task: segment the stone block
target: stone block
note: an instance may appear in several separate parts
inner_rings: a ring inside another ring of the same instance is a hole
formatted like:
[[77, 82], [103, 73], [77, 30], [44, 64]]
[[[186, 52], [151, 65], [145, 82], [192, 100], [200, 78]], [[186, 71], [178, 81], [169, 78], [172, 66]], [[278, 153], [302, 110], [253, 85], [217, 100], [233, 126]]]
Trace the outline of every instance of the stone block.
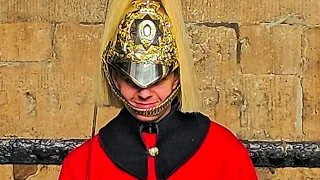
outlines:
[[47, 23], [14, 23], [10, 24], [0, 24], [0, 61], [42, 61], [51, 59], [52, 55], [52, 47], [51, 42], [52, 32], [52, 28], [51, 24]]
[[[263, 1], [256, 1], [258, 0], [250, 1], [247, 0], [243, 1], [235, 1], [229, 0], [221, 1], [217, 0], [201, 1], [184, 0], [182, 1], [185, 11], [185, 17], [187, 22], [240, 22], [245, 24], [248, 23], [257, 23], [263, 20], [272, 18], [272, 17], [280, 15], [280, 12], [270, 6], [274, 5], [275, 6], [280, 5], [277, 3], [266, 3]], [[261, 13], [268, 10], [269, 14]]]
[[306, 45], [305, 49], [306, 53], [305, 69], [302, 76], [303, 76], [302, 84], [303, 90], [303, 126], [304, 138], [307, 140], [312, 140], [319, 141], [320, 139], [320, 90], [320, 44], [319, 40], [320, 36], [320, 28], [314, 28], [316, 29], [311, 29], [306, 32]]
[[[9, 137], [14, 136], [31, 137], [36, 138], [42, 133], [49, 133], [53, 127], [45, 122], [50, 122], [50, 119], [42, 119], [40, 115], [48, 112], [43, 112], [43, 108], [47, 105], [46, 100], [49, 84], [49, 80], [48, 75], [49, 69], [47, 64], [41, 64], [35, 65], [33, 64], [25, 65], [9, 66], [0, 66], [0, 90], [3, 98], [0, 108], [0, 121], [2, 125], [0, 128], [0, 137]], [[57, 121], [54, 122], [58, 125]]]
[[240, 139], [261, 140], [295, 140], [301, 137], [302, 128], [301, 119], [298, 115], [300, 105], [296, 103], [300, 100], [297, 99], [302, 97], [299, 93], [300, 82], [298, 77], [292, 76], [281, 76], [265, 75], [261, 76], [251, 75], [241, 75], [239, 76], [217, 76], [213, 77], [214, 81], [214, 86], [219, 92], [218, 101], [214, 107], [215, 113], [214, 119], [232, 130]]
[[320, 6], [320, 1], [289, 0], [275, 1], [246, 0], [241, 1], [227, 0], [222, 1], [218, 0], [197, 1], [191, 0], [182, 0], [184, 11], [184, 16], [187, 22], [239, 22], [243, 25], [252, 24], [257, 24], [265, 22], [287, 23], [291, 23], [315, 25], [320, 23], [320, 17], [314, 14], [317, 14]]
[[108, 1], [104, 0], [83, 1], [81, 0], [58, 0], [54, 5], [55, 8], [54, 13], [53, 19], [57, 21], [64, 22], [90, 22], [88, 23], [104, 22], [106, 14]]
[[[92, 80], [95, 70], [93, 65], [95, 60], [99, 59], [98, 54], [103, 26], [87, 26], [72, 24], [61, 24], [56, 27], [55, 44], [56, 59], [49, 63], [18, 64], [13, 66], [5, 65], [0, 67], [0, 90], [2, 98], [0, 108], [0, 120], [6, 125], [1, 127], [0, 136], [12, 136], [36, 138], [87, 138], [91, 136], [92, 122], [93, 112], [94, 108], [93, 103]], [[110, 118], [112, 113], [105, 115], [99, 115], [99, 122], [108, 122], [101, 117]]]
[[302, 180], [315, 180], [320, 179], [320, 169], [316, 168], [281, 168], [273, 169], [275, 168], [270, 169], [264, 168], [256, 168], [260, 180], [289, 180], [293, 179]]
[[42, 64], [40, 65], [30, 64], [28, 65], [21, 65], [12, 67], [6, 66], [0, 67], [0, 79], [2, 86], [1, 91], [6, 93], [7, 102], [0, 106], [0, 120], [4, 126], [0, 127], [1, 137], [10, 137], [41, 138], [83, 138], [91, 136], [91, 127], [93, 107], [91, 93], [87, 92], [82, 92], [74, 86], [67, 89], [60, 88], [63, 85], [56, 87], [52, 78], [51, 64]]
[[209, 27], [205, 25], [201, 24], [197, 24], [188, 26], [188, 31], [191, 49], [192, 49], [196, 68], [198, 73], [219, 75], [224, 74], [235, 74], [237, 71], [237, 61], [236, 57], [237, 37], [236, 31], [234, 28], [221, 26], [215, 27]]
[[[242, 24], [257, 24], [266, 22], [277, 23], [316, 25], [319, 25], [320, 21], [320, 17], [316, 15], [320, 6], [320, 1], [288, 0], [279, 1], [275, 2], [271, 1], [248, 0], [240, 1], [226, 0], [222, 1], [216, 0], [202, 1], [182, 0], [184, 15], [187, 22], [238, 22]], [[91, 1], [71, 0], [64, 1], [60, 0], [51, 1], [49, 0], [31, 0], [33, 1], [24, 0], [16, 1], [14, 0], [3, 1], [0, 7], [0, 22], [46, 22], [50, 21], [59, 22], [84, 22], [88, 23], [97, 22], [103, 22], [105, 18], [105, 13], [107, 9], [108, 1], [98, 0]]]
[[59, 176], [61, 167], [56, 165], [39, 165], [37, 173], [32, 176], [29, 177], [28, 180], [57, 180]]
[[[214, 111], [214, 115], [213, 120], [223, 125], [229, 129], [235, 134], [242, 131], [242, 130], [247, 131], [247, 118], [241, 117], [246, 114], [242, 113], [246, 108], [246, 102], [242, 88], [241, 84], [243, 79], [239, 76], [216, 75], [216, 76], [211, 77], [213, 86], [217, 93], [217, 98], [215, 101], [215, 105], [212, 107]], [[245, 137], [240, 137], [243, 138]]]
[[105, 17], [105, 13], [107, 9], [107, 1], [99, 0], [88, 1], [76, 0], [57, 0], [53, 1], [49, 0], [22, 0], [18, 1], [12, 0], [4, 1], [3, 5], [1, 1], [0, 12], [0, 22], [53, 22], [88, 22], [90, 23], [103, 22]]
[[96, 128], [96, 133], [98, 133], [100, 129], [106, 125], [108, 123], [115, 117], [116, 117], [117, 114], [118, 116], [119, 110], [118, 108], [108, 107], [99, 107], [98, 112]]
[[235, 74], [237, 71], [237, 63], [236, 54], [237, 38], [235, 30], [236, 29], [224, 27], [210, 27], [203, 25], [199, 24], [197, 25], [189, 25], [188, 30], [190, 44], [193, 54], [195, 65], [195, 70], [197, 75], [199, 79], [199, 84], [198, 85], [202, 100], [202, 106], [203, 112], [210, 116], [214, 116], [214, 112], [213, 107], [217, 102], [218, 98], [218, 94], [215, 88], [212, 83], [214, 75], [231, 74]]
[[241, 64], [242, 72], [246, 74], [279, 74], [283, 75], [292, 74], [298, 74], [300, 71], [300, 66], [302, 62], [301, 57], [301, 37], [303, 33], [303, 29], [302, 26], [292, 26], [284, 25], [272, 27], [267, 27], [259, 25], [260, 26], [242, 26], [240, 29], [240, 33], [242, 45], [241, 50]]
[[[54, 93], [58, 95], [62, 92], [67, 92], [68, 95], [63, 97], [59, 97], [59, 104], [66, 108], [65, 111], [72, 113], [70, 110], [76, 113], [79, 119], [86, 119], [90, 124], [87, 123], [87, 128], [90, 129], [90, 136], [91, 134], [91, 124], [93, 116], [93, 101], [92, 82], [93, 76], [96, 72], [95, 61], [99, 60], [100, 39], [103, 31], [103, 26], [101, 25], [90, 26], [73, 24], [62, 24], [57, 26], [55, 45], [56, 54], [57, 60], [52, 64], [53, 85], [59, 90]], [[98, 128], [112, 117], [112, 113], [105, 115], [101, 114], [101, 109], [100, 107], [97, 122], [102, 124], [97, 125]], [[65, 117], [64, 113], [58, 116]], [[77, 118], [72, 118], [76, 121], [77, 121]], [[70, 104], [71, 101], [74, 104]]]
[[256, 78], [253, 76], [245, 76], [245, 81], [243, 85], [245, 89], [248, 104], [247, 102], [248, 111], [246, 112], [250, 129], [251, 137], [253, 139], [262, 135], [273, 140], [278, 140], [282, 139], [287, 140], [298, 140], [302, 135], [302, 130], [301, 117], [298, 116], [301, 108], [302, 108], [300, 104], [296, 103], [300, 101], [301, 95], [299, 89], [301, 85], [298, 76], [267, 76], [260, 78]]
[[11, 165], [0, 165], [0, 168], [1, 180], [14, 180], [13, 173], [13, 166]]
[[37, 173], [38, 169], [38, 166], [36, 165], [28, 165], [14, 164], [13, 167], [13, 175], [15, 180], [24, 180]]

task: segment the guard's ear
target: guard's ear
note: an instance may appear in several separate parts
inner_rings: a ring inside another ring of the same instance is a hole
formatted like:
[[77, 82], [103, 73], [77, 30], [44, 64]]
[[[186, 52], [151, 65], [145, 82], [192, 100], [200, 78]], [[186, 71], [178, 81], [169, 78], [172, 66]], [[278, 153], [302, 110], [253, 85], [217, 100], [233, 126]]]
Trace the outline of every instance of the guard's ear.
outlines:
[[178, 85], [180, 80], [179, 71], [179, 67], [178, 69], [174, 71], [174, 76], [173, 89], [175, 89]]
[[111, 73], [111, 77], [113, 82], [115, 86], [118, 90], [120, 89], [119, 85], [119, 81], [117, 80], [119, 80], [118, 73], [116, 73], [112, 68]]

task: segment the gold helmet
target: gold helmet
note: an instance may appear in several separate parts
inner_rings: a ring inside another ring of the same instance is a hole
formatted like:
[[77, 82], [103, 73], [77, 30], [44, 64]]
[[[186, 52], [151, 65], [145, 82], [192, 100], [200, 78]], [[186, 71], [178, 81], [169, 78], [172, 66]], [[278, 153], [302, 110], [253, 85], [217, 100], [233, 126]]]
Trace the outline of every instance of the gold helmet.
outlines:
[[[118, 107], [126, 106], [129, 110], [133, 111], [137, 114], [145, 116], [153, 116], [159, 114], [168, 107], [177, 95], [180, 102], [182, 112], [189, 112], [198, 111], [197, 107], [195, 89], [193, 70], [193, 61], [190, 49], [188, 45], [183, 21], [180, 1], [166, 0], [159, 1], [155, 0], [112, 0], [106, 19], [103, 41], [103, 45], [101, 51], [102, 57], [99, 64], [99, 71], [96, 85], [96, 103], [99, 105], [106, 105]], [[123, 98], [121, 94], [115, 86], [111, 77], [111, 69], [120, 72], [130, 79], [140, 88], [147, 88], [160, 81], [170, 73], [176, 70], [179, 70], [180, 83], [166, 99], [166, 100], [159, 105], [149, 109], [140, 109], [132, 105]]]

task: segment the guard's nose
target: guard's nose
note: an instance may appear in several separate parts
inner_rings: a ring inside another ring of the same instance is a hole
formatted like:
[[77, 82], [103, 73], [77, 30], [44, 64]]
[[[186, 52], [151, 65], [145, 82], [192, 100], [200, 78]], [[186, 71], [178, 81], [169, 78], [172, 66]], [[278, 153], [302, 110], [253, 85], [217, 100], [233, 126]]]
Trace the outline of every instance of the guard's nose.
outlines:
[[143, 88], [139, 90], [138, 94], [139, 98], [144, 99], [144, 100], [150, 98], [152, 95], [152, 93], [150, 89], [148, 88]]

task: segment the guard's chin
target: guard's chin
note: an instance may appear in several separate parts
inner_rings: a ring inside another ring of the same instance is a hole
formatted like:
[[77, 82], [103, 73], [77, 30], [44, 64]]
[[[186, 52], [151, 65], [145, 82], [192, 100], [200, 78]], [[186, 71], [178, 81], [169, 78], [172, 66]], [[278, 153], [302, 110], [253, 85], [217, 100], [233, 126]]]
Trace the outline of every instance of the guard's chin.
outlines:
[[145, 122], [154, 122], [158, 120], [159, 120], [159, 119], [161, 115], [147, 117], [147, 116], [138, 115], [134, 115], [137, 120]]
[[170, 111], [171, 107], [170, 105], [168, 108], [161, 112], [161, 113], [154, 116], [145, 116], [137, 114], [129, 110], [130, 112], [137, 120], [145, 122], [157, 122], [164, 118]]

